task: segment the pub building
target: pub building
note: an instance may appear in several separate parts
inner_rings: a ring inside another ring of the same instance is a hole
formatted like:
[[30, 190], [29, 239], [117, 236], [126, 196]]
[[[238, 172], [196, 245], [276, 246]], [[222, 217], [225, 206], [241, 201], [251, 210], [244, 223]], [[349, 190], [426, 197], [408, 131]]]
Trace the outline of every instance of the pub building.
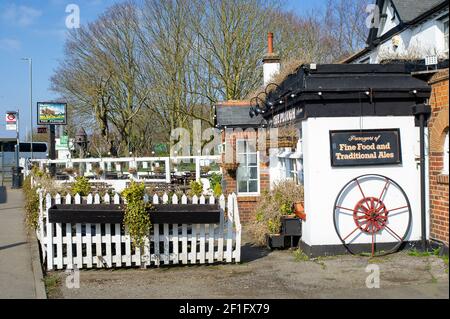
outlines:
[[[410, 74], [414, 71], [420, 71], [423, 66], [408, 64], [302, 64], [277, 84], [271, 82], [279, 68], [279, 59], [273, 52], [269, 35], [269, 52], [263, 61], [265, 93], [251, 100], [221, 102], [216, 105], [216, 127], [221, 130], [224, 147], [223, 158], [246, 159], [235, 166], [235, 171], [224, 169], [223, 193], [237, 192], [240, 213], [244, 222], [254, 219], [254, 209], [262, 192], [282, 179], [291, 179], [304, 186], [304, 209], [306, 216], [301, 222], [301, 236], [299, 244], [303, 251], [311, 256], [339, 254], [348, 251], [355, 253], [367, 252], [373, 255], [380, 255], [405, 247], [424, 245], [429, 233], [429, 223], [426, 180], [427, 163], [425, 156], [427, 124], [430, 112], [428, 104], [431, 89], [427, 82]], [[261, 149], [263, 134], [269, 135], [268, 151]], [[294, 139], [289, 132], [295, 131]], [[278, 137], [273, 131], [278, 128]]]

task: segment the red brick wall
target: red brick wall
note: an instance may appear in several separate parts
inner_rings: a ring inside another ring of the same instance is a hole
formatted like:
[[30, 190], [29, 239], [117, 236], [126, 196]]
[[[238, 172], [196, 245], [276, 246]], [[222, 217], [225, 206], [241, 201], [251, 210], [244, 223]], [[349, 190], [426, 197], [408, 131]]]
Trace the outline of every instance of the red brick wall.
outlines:
[[449, 239], [449, 180], [448, 175], [442, 175], [443, 165], [443, 151], [445, 136], [448, 131], [449, 125], [449, 115], [448, 96], [449, 90], [448, 73], [448, 69], [440, 71], [431, 78], [430, 83], [432, 87], [432, 92], [430, 102], [432, 109], [432, 114], [429, 125], [429, 141], [430, 145], [429, 160], [430, 196], [430, 207], [431, 211], [430, 218], [430, 230], [431, 238], [445, 242], [448, 247]]
[[[243, 223], [251, 221], [255, 216], [255, 208], [258, 203], [260, 196], [238, 196], [238, 203], [241, 222]], [[258, 137], [256, 131], [244, 131], [242, 132], [235, 132], [230, 134], [226, 134], [224, 130], [221, 140], [225, 141], [229, 145], [235, 145], [236, 139], [250, 139]], [[268, 170], [268, 166], [261, 161], [261, 153], [260, 155], [260, 192], [269, 189], [270, 180]], [[226, 170], [223, 176], [225, 183], [224, 194], [229, 194], [235, 192], [237, 195], [237, 185], [235, 176], [230, 176]]]

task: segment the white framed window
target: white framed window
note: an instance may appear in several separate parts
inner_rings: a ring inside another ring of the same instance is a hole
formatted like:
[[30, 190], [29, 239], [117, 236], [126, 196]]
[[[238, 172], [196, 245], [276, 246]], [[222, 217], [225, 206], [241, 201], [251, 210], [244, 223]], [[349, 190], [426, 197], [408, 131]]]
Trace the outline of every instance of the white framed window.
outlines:
[[280, 163], [280, 168], [281, 172], [280, 176], [284, 179], [288, 179], [294, 181], [297, 185], [301, 185], [303, 182], [301, 174], [301, 170], [299, 168], [299, 164], [297, 159], [293, 158], [280, 157], [279, 159]]
[[236, 141], [236, 154], [239, 165], [237, 169], [236, 177], [237, 185], [237, 189], [238, 195], [259, 195], [260, 191], [260, 182], [259, 178], [260, 174], [259, 169], [259, 154], [254, 143], [249, 140], [242, 139]]
[[445, 137], [444, 146], [444, 153], [443, 164], [443, 168], [442, 173], [448, 175], [449, 173], [449, 164], [450, 166], [449, 157], [449, 132], [448, 130]]
[[292, 170], [291, 171], [291, 175], [293, 180], [297, 185], [301, 185], [302, 183], [302, 179], [300, 175], [300, 171], [297, 159], [290, 159], [291, 163], [292, 163], [291, 166]]

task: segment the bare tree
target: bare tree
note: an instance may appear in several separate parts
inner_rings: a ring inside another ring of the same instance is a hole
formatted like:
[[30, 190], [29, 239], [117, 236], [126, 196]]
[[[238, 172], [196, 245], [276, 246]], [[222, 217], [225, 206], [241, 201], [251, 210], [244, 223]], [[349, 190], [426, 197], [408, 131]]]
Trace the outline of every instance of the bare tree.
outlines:
[[107, 144], [106, 148], [112, 153], [117, 149], [119, 153], [124, 154], [131, 150], [136, 153], [148, 154], [156, 141], [169, 142], [171, 131], [179, 126], [192, 130], [191, 120], [198, 119], [206, 126], [213, 126], [213, 105], [222, 100], [232, 100], [245, 98], [262, 83], [262, 58], [266, 50], [266, 36], [268, 31], [274, 32], [277, 39], [277, 49], [282, 57], [284, 66], [295, 68], [296, 64], [311, 62], [328, 63], [353, 52], [362, 46], [366, 31], [363, 25], [366, 16], [363, 11], [365, 0], [329, 0], [325, 13], [310, 12], [302, 16], [281, 10], [281, 0], [144, 0], [138, 4], [128, 1], [111, 7], [95, 21], [71, 33], [66, 45], [65, 56], [52, 78], [52, 89], [62, 95], [70, 104], [74, 123], [92, 126], [92, 133], [100, 136], [96, 141], [96, 150], [103, 152], [102, 139]]

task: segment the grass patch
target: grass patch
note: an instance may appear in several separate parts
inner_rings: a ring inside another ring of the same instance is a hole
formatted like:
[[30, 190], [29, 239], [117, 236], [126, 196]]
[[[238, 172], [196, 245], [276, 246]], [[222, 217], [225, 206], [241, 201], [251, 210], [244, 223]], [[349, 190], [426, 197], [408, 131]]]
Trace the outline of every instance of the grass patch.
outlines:
[[408, 253], [409, 256], [418, 257], [424, 257], [435, 256], [439, 256], [440, 250], [440, 248], [436, 248], [430, 251], [431, 250], [422, 251], [418, 250], [415, 248], [412, 249], [408, 251]]
[[56, 274], [46, 274], [43, 280], [45, 285], [46, 292], [48, 296], [52, 296], [56, 294], [59, 288], [60, 280], [59, 276]]
[[418, 250], [415, 248], [414, 248], [407, 252], [409, 256], [418, 257], [428, 257], [435, 253], [434, 252], [426, 251], [422, 251]]
[[300, 248], [298, 248], [293, 252], [294, 258], [296, 262], [307, 261], [311, 260], [310, 259], [308, 255], [303, 252]]
[[440, 257], [444, 262], [447, 267], [448, 267], [449, 263], [449, 257], [448, 255], [444, 255]]
[[448, 264], [449, 266], [449, 256], [447, 255], [441, 255], [443, 256], [438, 256], [441, 260], [442, 258], [442, 260], [446, 266], [445, 273], [449, 274], [448, 273], [449, 269]]

